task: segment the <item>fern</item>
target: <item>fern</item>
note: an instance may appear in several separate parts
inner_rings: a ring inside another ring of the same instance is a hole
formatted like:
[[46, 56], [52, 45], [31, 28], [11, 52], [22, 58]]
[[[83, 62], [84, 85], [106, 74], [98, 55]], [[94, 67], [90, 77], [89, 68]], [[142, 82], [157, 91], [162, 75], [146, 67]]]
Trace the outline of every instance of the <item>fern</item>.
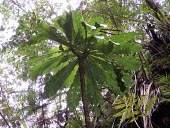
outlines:
[[169, 101], [170, 97], [170, 92], [169, 94], [170, 90], [170, 74], [165, 74], [167, 75], [159, 76], [156, 80], [156, 81], [158, 84], [161, 92], [161, 96], [160, 101], [163, 102], [169, 102], [170, 100]]

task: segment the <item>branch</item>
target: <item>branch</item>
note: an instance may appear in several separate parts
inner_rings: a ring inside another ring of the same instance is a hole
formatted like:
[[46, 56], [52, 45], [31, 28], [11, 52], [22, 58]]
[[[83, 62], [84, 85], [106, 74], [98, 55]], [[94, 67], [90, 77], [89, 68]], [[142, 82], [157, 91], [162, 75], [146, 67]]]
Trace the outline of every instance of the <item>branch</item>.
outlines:
[[55, 12], [53, 8], [50, 4], [48, 0], [46, 0], [47, 3], [51, 9], [53, 13], [57, 16], [57, 14]]
[[18, 4], [13, 0], [12, 1], [14, 5], [15, 5], [23, 11], [27, 13], [23, 8], [21, 8], [19, 4]]
[[1, 112], [0, 113], [0, 114], [3, 119], [9, 128], [10, 128], [8, 121], [7, 121]]

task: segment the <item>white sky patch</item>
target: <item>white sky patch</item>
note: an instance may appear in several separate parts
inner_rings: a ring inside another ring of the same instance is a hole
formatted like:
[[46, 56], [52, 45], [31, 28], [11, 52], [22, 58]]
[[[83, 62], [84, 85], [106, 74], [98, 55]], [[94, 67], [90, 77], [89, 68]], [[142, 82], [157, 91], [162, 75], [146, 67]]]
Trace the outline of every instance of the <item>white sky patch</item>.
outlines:
[[[5, 26], [5, 30], [2, 29], [4, 28], [3, 24], [2, 19], [3, 21], [3, 14], [0, 13], [0, 45], [10, 40], [10, 39], [14, 34], [15, 36], [15, 31], [12, 30], [14, 30], [13, 27], [17, 28], [16, 27], [18, 26], [18, 22], [14, 20], [10, 19], [12, 20], [9, 20], [8, 26]], [[69, 10], [68, 9], [71, 4], [71, 7], [74, 11], [80, 4], [81, 0], [49, 0], [49, 4], [53, 5], [54, 4], [59, 3], [57, 4], [61, 4], [61, 6], [59, 10], [54, 10], [56, 11], [60, 11], [56, 13], [61, 14], [63, 14], [61, 13], [65, 10]], [[29, 5], [25, 5], [29, 7], [25, 7], [26, 9], [26, 11], [30, 11], [35, 8], [35, 5], [30, 1], [29, 0]], [[0, 0], [0, 3], [4, 2], [2, 1], [4, 0]], [[68, 1], [70, 2], [67, 2]]]
[[[63, 0], [59, 0], [57, 3], [60, 1], [60, 3], [65, 3], [63, 4], [63, 8], [67, 9], [66, 8], [70, 5], [69, 4], [71, 4], [72, 9], [76, 9], [80, 4], [81, 0]], [[70, 2], [68, 3], [67, 1], [68, 1]], [[51, 0], [54, 1], [56, 0]]]
[[0, 27], [2, 24], [2, 14], [0, 14]]

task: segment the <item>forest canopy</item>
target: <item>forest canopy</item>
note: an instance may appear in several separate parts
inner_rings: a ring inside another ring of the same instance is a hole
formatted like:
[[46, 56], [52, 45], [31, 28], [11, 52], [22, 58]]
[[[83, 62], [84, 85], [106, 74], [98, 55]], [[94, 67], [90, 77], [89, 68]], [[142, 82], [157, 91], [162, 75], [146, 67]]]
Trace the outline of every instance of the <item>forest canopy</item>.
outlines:
[[169, 5], [169, 1], [141, 0], [94, 0], [90, 1], [84, 0], [74, 0], [62, 2], [57, 2], [50, 0], [5, 0], [0, 3], [0, 17], [2, 17], [2, 22], [0, 25], [0, 52], [1, 56], [0, 79], [0, 127], [19, 127], [27, 128], [31, 127], [44, 128], [51, 128], [55, 127], [68, 128], [100, 128], [104, 127], [117, 128], [167, 128], [170, 124], [170, 105], [169, 101], [170, 81], [170, 40], [169, 36], [170, 32]]

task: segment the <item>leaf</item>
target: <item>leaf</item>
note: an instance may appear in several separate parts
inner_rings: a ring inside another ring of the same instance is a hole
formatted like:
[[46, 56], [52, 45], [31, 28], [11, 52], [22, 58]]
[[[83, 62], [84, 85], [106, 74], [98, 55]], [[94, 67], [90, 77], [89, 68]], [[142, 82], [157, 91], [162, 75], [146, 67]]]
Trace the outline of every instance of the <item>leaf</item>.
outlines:
[[119, 65], [123, 66], [125, 70], [138, 70], [141, 64], [139, 60], [135, 57], [131, 56], [125, 56], [121, 57], [119, 56], [114, 56], [113, 58]]
[[46, 61], [43, 63], [41, 63], [32, 67], [29, 71], [28, 73], [31, 78], [31, 79], [35, 79], [39, 76], [43, 74], [43, 71], [49, 67], [50, 65], [55, 63], [56, 62], [56, 58], [52, 58], [54, 59], [50, 59]]
[[73, 83], [70, 87], [69, 91], [67, 93], [67, 103], [70, 111], [73, 112], [75, 108], [79, 105], [79, 102], [81, 99], [80, 84], [80, 79], [78, 73], [76, 74], [78, 75], [76, 75]]
[[45, 22], [43, 21], [41, 21], [37, 24], [36, 29], [38, 31], [39, 35], [40, 36], [44, 37], [48, 39], [52, 40], [64, 45], [68, 46], [70, 45], [68, 41], [63, 33], [57, 29], [55, 27], [51, 26]]
[[82, 13], [79, 9], [78, 11], [73, 11], [72, 13], [72, 17], [74, 30], [76, 34], [78, 33], [82, 26], [81, 21], [82, 23], [83, 18]]
[[130, 51], [131, 54], [133, 54], [137, 52], [139, 52], [143, 49], [142, 48], [139, 44], [135, 43], [128, 43], [123, 47], [128, 47]]
[[[81, 127], [81, 125], [83, 122], [80, 122], [76, 120], [70, 119], [69, 120], [65, 122], [70, 125], [66, 125], [66, 128], [76, 128]], [[80, 124], [80, 123], [81, 123], [81, 124]]]
[[93, 110], [95, 114], [95, 116], [99, 117], [101, 115], [101, 111], [99, 107], [97, 106], [95, 106], [94, 105]]
[[86, 28], [81, 25], [78, 31], [78, 33], [76, 33], [74, 41], [74, 43], [75, 47], [76, 45], [75, 50], [80, 52], [84, 52], [85, 48], [85, 44], [87, 43], [87, 39], [86, 34], [87, 36], [87, 31], [84, 29]]
[[116, 117], [120, 117], [124, 114], [127, 113], [127, 109], [124, 109], [120, 111], [115, 113], [114, 116]]
[[[87, 26], [91, 28], [91, 36], [95, 36], [95, 35], [99, 34], [100, 30], [103, 28], [104, 20], [102, 17], [96, 16], [98, 17], [94, 17], [92, 18], [88, 21], [88, 25]], [[105, 26], [106, 26], [106, 25], [105, 24]]]
[[[43, 55], [41, 56], [34, 56], [29, 58], [31, 59], [28, 60], [26, 64], [28, 65], [26, 66], [31, 66], [36, 65], [40, 63], [44, 62], [44, 60], [48, 58], [48, 55]], [[58, 55], [59, 55], [59, 54], [58, 53]], [[57, 56], [56, 55], [56, 57], [57, 57]]]
[[139, 52], [143, 49], [137, 44], [135, 43], [126, 43], [124, 44], [115, 46], [115, 44], [112, 52], [114, 54], [133, 54], [137, 52]]
[[65, 34], [70, 43], [74, 43], [72, 42], [76, 39], [75, 38], [79, 32], [82, 27], [81, 20], [83, 19], [81, 11], [74, 11], [70, 12], [66, 12], [66, 15], [63, 15], [63, 17], [61, 17], [58, 19], [58, 23], [61, 28], [63, 29], [63, 31]]
[[85, 72], [86, 72], [85, 75], [86, 88], [88, 88], [87, 91], [87, 93], [88, 101], [95, 106], [97, 106], [99, 104], [103, 104], [103, 98], [101, 94], [101, 91], [99, 89], [99, 84], [98, 86], [97, 82], [94, 77], [94, 74], [92, 73], [88, 64], [88, 61], [85, 61], [84, 68], [86, 69]]
[[68, 12], [70, 13], [66, 13], [66, 20], [64, 24], [63, 23], [63, 28], [67, 38], [68, 38], [69, 41], [71, 44], [74, 39], [75, 34], [76, 34], [74, 30], [73, 25], [72, 12]]
[[54, 96], [57, 92], [63, 85], [63, 84], [68, 77], [73, 77], [69, 75], [71, 74], [71, 73], [77, 64], [78, 63], [76, 59], [75, 61], [71, 62], [69, 62], [69, 64], [61, 69], [61, 70], [56, 73], [58, 74], [53, 75], [55, 76], [49, 77], [51, 78], [47, 81], [46, 82], [44, 90], [45, 90], [43, 95], [44, 95], [45, 98], [47, 98], [51, 96]]
[[76, 73], [77, 75], [78, 65], [76, 65], [70, 74], [69, 77], [67, 77], [63, 84], [63, 86], [67, 88], [68, 86], [69, 88], [70, 84], [71, 86], [75, 78]]
[[97, 41], [94, 45], [95, 48], [100, 52], [105, 53], [103, 54], [108, 54], [112, 51], [113, 47], [113, 43], [112, 42], [105, 39], [101, 39], [100, 37], [101, 36], [97, 37]]
[[99, 23], [104, 24], [104, 19], [101, 17], [97, 16], [92, 18], [88, 21], [89, 24], [94, 25], [95, 25], [96, 21]]
[[89, 58], [88, 59], [88, 63], [89, 69], [93, 75], [95, 82], [96, 80], [98, 84], [103, 85], [104, 85], [106, 77], [105, 78], [104, 72], [101, 66], [93, 60]]
[[120, 45], [125, 44], [125, 43], [134, 39], [138, 36], [139, 36], [139, 34], [135, 32], [129, 32], [127, 33], [120, 33], [119, 35], [115, 35], [110, 38], [113, 42], [119, 43]]
[[129, 122], [130, 123], [134, 122], [135, 121], [139, 119], [137, 117], [133, 117]]
[[146, 114], [150, 111], [154, 104], [157, 98], [155, 95], [154, 97], [153, 97], [148, 101], [147, 102], [145, 109], [145, 114]]
[[45, 22], [41, 20], [39, 20], [39, 24], [38, 22], [35, 29], [41, 34], [41, 36], [47, 37], [45, 38], [54, 40], [56, 36], [55, 35], [54, 29], [55, 31], [55, 29], [50, 26], [50, 25]]
[[[30, 64], [34, 62], [39, 60], [40, 58], [40, 62], [32, 67], [29, 71], [30, 72], [28, 72], [31, 78], [31, 79], [35, 79], [39, 76], [44, 74], [45, 75], [51, 72], [52, 70], [55, 75], [61, 68], [62, 68], [68, 64], [69, 63], [63, 63], [69, 60], [71, 59], [69, 58], [73, 58], [73, 56], [69, 54], [68, 55], [66, 54], [62, 54], [54, 53], [56, 54], [52, 54], [51, 56], [46, 56], [46, 59], [44, 56], [44, 60], [41, 60], [41, 57], [34, 58], [29, 61], [28, 60], [28, 64]], [[62, 64], [64, 65], [61, 65]]]
[[59, 65], [54, 68], [53, 71], [53, 75], [57, 74], [58, 72], [66, 66], [70, 64], [69, 63], [68, 61], [60, 63], [59, 64]]
[[39, 34], [38, 35], [32, 36], [28, 42], [27, 43], [31, 44], [35, 44], [40, 43], [45, 40], [49, 39]]
[[116, 109], [122, 109], [126, 107], [127, 106], [123, 103], [118, 105], [117, 105], [113, 108]]
[[69, 64], [69, 61], [73, 61], [75, 59], [75, 55], [71, 54], [70, 54], [64, 53], [66, 54], [62, 54], [57, 58], [55, 63], [51, 64], [51, 66], [50, 66], [46, 69], [45, 69], [43, 73], [46, 74], [48, 74], [48, 72], [53, 71], [53, 75], [54, 75], [64, 67]]
[[133, 82], [131, 75], [126, 73], [127, 74], [124, 73], [122, 78], [123, 78], [124, 83], [125, 81], [125, 86], [129, 87], [133, 86], [134, 83]]
[[[107, 60], [104, 60], [107, 58], [102, 54], [98, 54], [100, 53], [96, 54], [94, 53], [90, 56], [89, 60], [90, 58], [90, 62], [94, 64], [100, 68], [102, 68], [99, 70], [102, 70], [103, 80], [105, 77], [104, 85], [108, 87], [116, 93], [120, 94], [120, 89], [117, 85], [115, 72], [114, 74], [113, 69], [113, 67], [111, 63], [107, 62]], [[101, 84], [103, 83], [98, 83]], [[98, 81], [100, 81], [99, 79]]]

